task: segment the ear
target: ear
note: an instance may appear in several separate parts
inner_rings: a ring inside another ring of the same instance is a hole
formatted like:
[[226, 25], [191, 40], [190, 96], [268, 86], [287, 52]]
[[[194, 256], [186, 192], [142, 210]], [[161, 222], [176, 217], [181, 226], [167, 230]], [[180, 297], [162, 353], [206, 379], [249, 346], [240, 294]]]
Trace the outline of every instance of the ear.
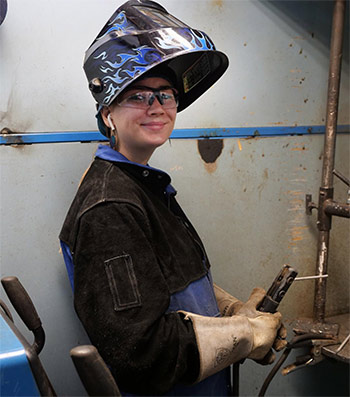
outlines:
[[108, 121], [108, 115], [110, 112], [110, 111], [107, 107], [103, 106], [101, 110], [101, 114], [103, 121], [106, 126], [106, 127], [111, 128]]

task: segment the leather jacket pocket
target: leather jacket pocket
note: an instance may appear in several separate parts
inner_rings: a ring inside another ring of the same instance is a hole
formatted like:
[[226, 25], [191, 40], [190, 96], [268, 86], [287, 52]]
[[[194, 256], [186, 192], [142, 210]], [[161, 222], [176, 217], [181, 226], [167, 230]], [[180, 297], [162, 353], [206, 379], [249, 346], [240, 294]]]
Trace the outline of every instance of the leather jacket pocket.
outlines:
[[104, 264], [113, 301], [114, 311], [120, 311], [141, 306], [141, 299], [131, 256], [128, 254], [124, 254], [119, 256], [111, 258], [105, 261]]

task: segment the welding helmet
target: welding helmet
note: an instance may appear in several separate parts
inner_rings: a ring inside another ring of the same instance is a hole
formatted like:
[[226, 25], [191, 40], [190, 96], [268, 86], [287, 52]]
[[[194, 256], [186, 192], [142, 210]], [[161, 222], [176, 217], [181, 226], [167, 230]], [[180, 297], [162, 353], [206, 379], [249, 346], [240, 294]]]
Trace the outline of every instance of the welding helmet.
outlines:
[[[120, 93], [137, 80], [147, 77], [151, 74], [163, 76], [170, 80], [179, 93], [179, 103], [177, 111], [180, 112], [192, 103], [218, 80], [228, 67], [228, 59], [226, 55], [216, 50], [215, 45], [205, 33], [191, 28], [170, 14], [158, 3], [148, 0], [130, 0], [119, 7], [108, 21], [86, 52], [84, 62], [84, 68], [89, 84], [89, 88], [98, 105], [99, 111], [104, 106], [108, 106], [117, 98]], [[98, 111], [98, 124], [102, 134], [107, 135]]]

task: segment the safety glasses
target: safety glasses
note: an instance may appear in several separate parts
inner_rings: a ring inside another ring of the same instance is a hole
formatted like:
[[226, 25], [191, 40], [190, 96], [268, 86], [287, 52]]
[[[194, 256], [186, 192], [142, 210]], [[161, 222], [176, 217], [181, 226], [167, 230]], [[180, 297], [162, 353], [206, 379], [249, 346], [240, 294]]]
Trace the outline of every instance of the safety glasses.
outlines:
[[168, 86], [160, 87], [155, 89], [155, 88], [143, 86], [134, 86], [129, 89], [133, 92], [129, 95], [123, 95], [123, 99], [119, 102], [120, 101], [116, 101], [118, 106], [138, 109], [148, 109], [154, 102], [156, 98], [164, 109], [172, 109], [177, 108], [178, 104], [178, 93], [176, 89], [172, 87]]

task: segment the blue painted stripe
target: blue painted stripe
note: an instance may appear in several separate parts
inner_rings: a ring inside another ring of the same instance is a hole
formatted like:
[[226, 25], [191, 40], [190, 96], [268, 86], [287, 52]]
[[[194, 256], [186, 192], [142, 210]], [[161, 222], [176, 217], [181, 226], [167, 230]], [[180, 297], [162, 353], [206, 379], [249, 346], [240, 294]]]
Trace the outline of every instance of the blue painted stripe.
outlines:
[[[261, 137], [299, 135], [304, 135], [325, 134], [325, 125], [315, 125], [313, 126], [279, 126], [267, 127], [211, 128], [175, 129], [170, 137], [173, 139], [189, 139], [220, 138], [238, 138]], [[99, 142], [108, 140], [102, 134], [97, 131], [75, 131], [71, 132], [50, 132], [36, 133], [14, 134], [0, 134], [0, 145], [17, 144], [57, 143], [72, 142], [88, 142], [95, 141]], [[350, 133], [350, 125], [340, 125], [336, 128], [338, 133]]]

